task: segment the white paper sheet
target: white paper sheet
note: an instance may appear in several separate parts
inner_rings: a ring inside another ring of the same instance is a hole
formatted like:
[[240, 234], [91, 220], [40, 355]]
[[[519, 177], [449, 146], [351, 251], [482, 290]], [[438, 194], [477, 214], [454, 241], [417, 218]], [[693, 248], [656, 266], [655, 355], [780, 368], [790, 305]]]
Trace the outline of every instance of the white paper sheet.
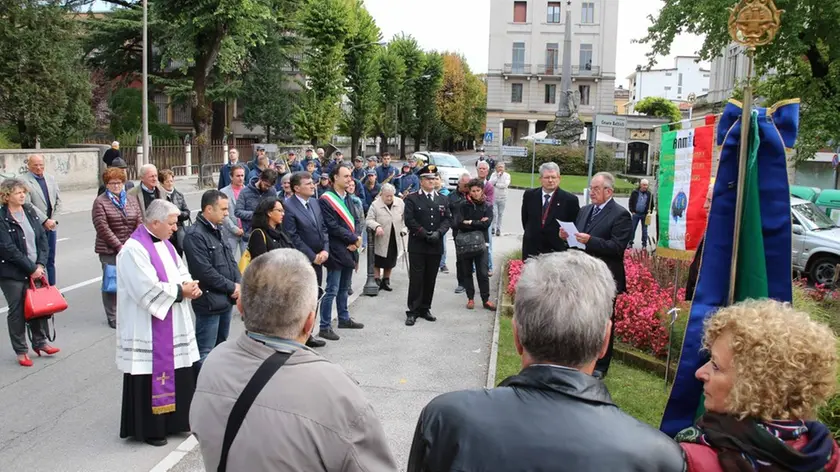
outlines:
[[574, 247], [585, 250], [586, 248], [585, 244], [582, 243], [577, 240], [576, 235], [581, 232], [578, 230], [573, 222], [565, 222], [558, 220], [557, 221], [561, 229], [565, 230], [569, 235], [567, 242], [570, 247]]

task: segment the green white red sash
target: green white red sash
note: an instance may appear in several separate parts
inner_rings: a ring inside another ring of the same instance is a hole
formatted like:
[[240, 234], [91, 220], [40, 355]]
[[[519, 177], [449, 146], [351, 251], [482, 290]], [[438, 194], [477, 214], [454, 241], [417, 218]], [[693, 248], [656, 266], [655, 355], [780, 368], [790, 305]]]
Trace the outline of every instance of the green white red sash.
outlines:
[[350, 231], [355, 232], [355, 221], [344, 200], [331, 190], [324, 193], [320, 198], [328, 202], [328, 203], [336, 212], [339, 216], [349, 227]]

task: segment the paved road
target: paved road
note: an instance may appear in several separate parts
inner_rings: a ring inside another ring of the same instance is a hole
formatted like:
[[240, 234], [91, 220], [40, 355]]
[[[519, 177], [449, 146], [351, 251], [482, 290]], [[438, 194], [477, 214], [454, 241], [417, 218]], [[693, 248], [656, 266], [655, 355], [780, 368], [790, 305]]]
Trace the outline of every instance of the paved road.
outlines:
[[[0, 419], [0, 462], [2, 470], [103, 471], [149, 471], [166, 458], [169, 462], [154, 470], [203, 471], [197, 450], [172, 453], [187, 436], [172, 439], [167, 447], [156, 448], [118, 437], [122, 376], [114, 363], [115, 333], [107, 326], [101, 304], [98, 278], [100, 274], [98, 259], [93, 252], [94, 233], [88, 211], [78, 211], [61, 217], [57, 256], [58, 286], [64, 289], [70, 308], [56, 317], [57, 338], [55, 343], [63, 352], [52, 358], [34, 358], [34, 368], [19, 368], [10, 347], [0, 349]], [[491, 312], [465, 310], [465, 296], [454, 294], [454, 247], [450, 237], [448, 243], [451, 274], [439, 276], [434, 309], [441, 319], [438, 323], [421, 322], [409, 329], [403, 323], [407, 279], [403, 269], [396, 269], [393, 282], [396, 291], [373, 298], [362, 297], [350, 307], [352, 316], [367, 324], [364, 330], [348, 333], [322, 350], [324, 355], [345, 367], [361, 384], [382, 419], [399, 463], [404, 467], [415, 422], [421, 408], [437, 393], [485, 385], [493, 320]], [[520, 246], [518, 211], [521, 204], [521, 191], [511, 191], [502, 236], [494, 241], [495, 259]], [[355, 298], [360, 292], [366, 275], [360, 271], [354, 278]], [[198, 208], [199, 193], [187, 194], [189, 208]], [[234, 319], [230, 336], [241, 334], [242, 323]], [[0, 343], [9, 338], [5, 323], [0, 328]], [[490, 285], [495, 293], [499, 270]]]

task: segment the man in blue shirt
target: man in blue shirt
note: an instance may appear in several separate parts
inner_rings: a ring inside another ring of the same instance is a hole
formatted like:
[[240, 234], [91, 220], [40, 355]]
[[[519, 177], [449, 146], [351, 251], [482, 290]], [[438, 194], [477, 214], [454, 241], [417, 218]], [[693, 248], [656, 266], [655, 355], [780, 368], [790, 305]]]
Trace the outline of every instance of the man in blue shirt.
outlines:
[[399, 174], [399, 170], [395, 167], [390, 165], [391, 159], [390, 153], [386, 151], [382, 153], [382, 165], [376, 168], [377, 178], [378, 183], [382, 184], [387, 183], [394, 183], [392, 182]]

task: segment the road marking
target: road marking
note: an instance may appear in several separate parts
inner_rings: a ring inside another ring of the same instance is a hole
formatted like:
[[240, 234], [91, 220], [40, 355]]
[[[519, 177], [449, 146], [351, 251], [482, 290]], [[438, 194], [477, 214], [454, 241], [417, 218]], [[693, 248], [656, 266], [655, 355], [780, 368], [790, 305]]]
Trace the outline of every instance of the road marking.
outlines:
[[191, 435], [175, 448], [175, 450], [171, 452], [152, 468], [150, 472], [167, 472], [177, 465], [180, 461], [198, 445], [198, 442], [194, 435]]
[[70, 239], [72, 238], [60, 238], [56, 240], [58, 241], [56, 242], [60, 242], [65, 241]]
[[[102, 276], [94, 278], [63, 288], [59, 290], [61, 294], [99, 282], [102, 280]], [[8, 312], [8, 306], [7, 306], [0, 309], [0, 314], [4, 314]]]

